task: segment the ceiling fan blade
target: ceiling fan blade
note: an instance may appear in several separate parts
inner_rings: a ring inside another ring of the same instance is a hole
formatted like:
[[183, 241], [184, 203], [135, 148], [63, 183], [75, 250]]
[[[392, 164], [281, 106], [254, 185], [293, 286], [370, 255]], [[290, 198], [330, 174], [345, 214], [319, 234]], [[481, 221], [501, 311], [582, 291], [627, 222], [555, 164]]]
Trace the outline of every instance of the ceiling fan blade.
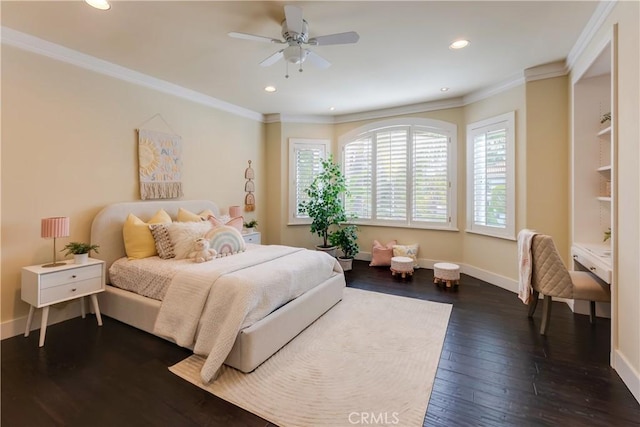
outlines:
[[285, 5], [284, 7], [286, 23], [288, 29], [293, 32], [300, 34], [303, 32], [303, 16], [302, 9], [296, 6], [290, 5]]
[[272, 65], [282, 58], [284, 57], [283, 53], [284, 49], [280, 50], [280, 51], [276, 52], [264, 60], [260, 63], [260, 66], [265, 67]]
[[307, 49], [306, 52], [306, 60], [307, 60], [317, 67], [321, 69], [325, 69], [331, 66], [331, 63], [316, 53]]
[[357, 32], [350, 31], [352, 32], [339, 33], [330, 35], [320, 36], [309, 39], [309, 45], [327, 45], [346, 44], [355, 43], [359, 40], [359, 36]]
[[276, 43], [280, 44], [285, 43], [284, 41], [267, 37], [250, 34], [244, 33], [234, 32], [230, 32], [227, 34], [231, 37], [241, 39], [256, 41], [270, 43]]

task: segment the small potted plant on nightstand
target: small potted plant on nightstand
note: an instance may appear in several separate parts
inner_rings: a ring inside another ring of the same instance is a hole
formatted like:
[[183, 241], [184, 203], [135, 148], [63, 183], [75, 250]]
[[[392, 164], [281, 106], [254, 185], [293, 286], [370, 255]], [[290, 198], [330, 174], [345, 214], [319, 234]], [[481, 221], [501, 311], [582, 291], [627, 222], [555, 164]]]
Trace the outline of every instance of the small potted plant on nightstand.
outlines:
[[348, 271], [352, 269], [352, 261], [359, 251], [359, 247], [357, 243], [357, 226], [353, 224], [345, 224], [329, 236], [330, 244], [337, 246], [342, 251], [343, 255], [338, 257], [338, 261], [342, 267], [344, 271]]
[[65, 255], [74, 255], [74, 264], [82, 264], [87, 263], [90, 251], [94, 251], [98, 254], [98, 245], [79, 242], [69, 242], [61, 251], [67, 251]]
[[243, 225], [246, 230], [246, 233], [253, 233], [257, 227], [258, 223], [255, 219], [253, 219], [251, 220], [246, 222], [245, 221]]

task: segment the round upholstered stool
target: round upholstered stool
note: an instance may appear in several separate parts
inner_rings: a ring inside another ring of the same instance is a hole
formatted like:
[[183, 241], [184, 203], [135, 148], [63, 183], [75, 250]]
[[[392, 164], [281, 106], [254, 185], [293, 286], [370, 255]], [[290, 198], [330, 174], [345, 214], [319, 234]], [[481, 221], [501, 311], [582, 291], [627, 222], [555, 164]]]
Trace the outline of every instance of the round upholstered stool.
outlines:
[[460, 274], [460, 268], [458, 265], [451, 263], [435, 263], [434, 266], [434, 283], [440, 286], [441, 284], [447, 288], [451, 288], [453, 285], [456, 290], [459, 284]]
[[414, 269], [414, 260], [409, 257], [398, 256], [391, 258], [391, 265], [390, 269], [393, 277], [397, 274], [400, 274], [403, 279], [407, 276], [412, 276]]

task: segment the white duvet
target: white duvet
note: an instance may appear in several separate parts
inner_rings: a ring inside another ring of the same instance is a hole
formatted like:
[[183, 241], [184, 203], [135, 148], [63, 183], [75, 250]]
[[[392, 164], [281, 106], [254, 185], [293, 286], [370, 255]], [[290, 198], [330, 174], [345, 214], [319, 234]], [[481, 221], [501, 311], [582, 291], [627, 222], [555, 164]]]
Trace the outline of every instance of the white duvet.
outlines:
[[284, 246], [269, 245], [231, 256], [199, 264], [194, 264], [175, 274], [167, 291], [155, 324], [154, 333], [171, 339], [181, 346], [193, 347], [195, 354], [208, 355], [201, 372], [203, 381], [208, 382], [215, 378], [216, 374], [231, 350], [239, 331], [261, 319], [279, 307], [323, 282], [335, 273], [342, 273], [342, 269], [334, 258], [322, 252]]

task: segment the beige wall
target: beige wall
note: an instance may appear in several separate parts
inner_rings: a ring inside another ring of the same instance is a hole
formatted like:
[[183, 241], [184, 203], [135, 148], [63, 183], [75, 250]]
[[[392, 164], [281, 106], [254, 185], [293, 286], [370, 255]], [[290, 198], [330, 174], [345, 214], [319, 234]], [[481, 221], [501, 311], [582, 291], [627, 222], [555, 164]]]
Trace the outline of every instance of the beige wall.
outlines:
[[[526, 222], [526, 128], [526, 97], [525, 86], [521, 85], [489, 98], [465, 106], [465, 123], [472, 123], [515, 110], [516, 142], [516, 164], [515, 168], [516, 182], [516, 231], [523, 227]], [[513, 279], [517, 279], [517, 254], [515, 241], [490, 237], [466, 232], [463, 239], [463, 259], [465, 263], [480, 269]], [[462, 208], [463, 216], [465, 211], [464, 204]], [[487, 256], [488, 252], [492, 256]]]
[[[58, 249], [70, 241], [89, 241], [90, 225], [95, 214], [108, 203], [138, 200], [136, 129], [156, 114], [160, 114], [183, 141], [183, 182], [185, 199], [210, 199], [218, 202], [224, 213], [230, 205], [244, 204], [244, 172], [249, 159], [255, 171], [257, 210], [247, 216], [266, 222], [266, 179], [264, 133], [263, 124], [46, 58], [3, 45], [2, 50], [2, 174], [2, 250], [1, 305], [3, 322], [25, 316], [29, 306], [20, 299], [20, 267], [50, 261], [53, 241], [40, 238], [40, 219], [49, 216], [69, 216], [71, 221], [71, 237], [58, 240]], [[168, 128], [161, 120], [155, 119], [144, 127], [164, 131]]]
[[570, 201], [569, 151], [570, 146], [569, 131], [569, 80], [566, 76], [530, 82], [526, 84], [526, 148], [525, 152], [526, 172], [526, 217], [523, 226], [553, 236], [555, 243], [568, 266], [570, 247], [569, 213]]

